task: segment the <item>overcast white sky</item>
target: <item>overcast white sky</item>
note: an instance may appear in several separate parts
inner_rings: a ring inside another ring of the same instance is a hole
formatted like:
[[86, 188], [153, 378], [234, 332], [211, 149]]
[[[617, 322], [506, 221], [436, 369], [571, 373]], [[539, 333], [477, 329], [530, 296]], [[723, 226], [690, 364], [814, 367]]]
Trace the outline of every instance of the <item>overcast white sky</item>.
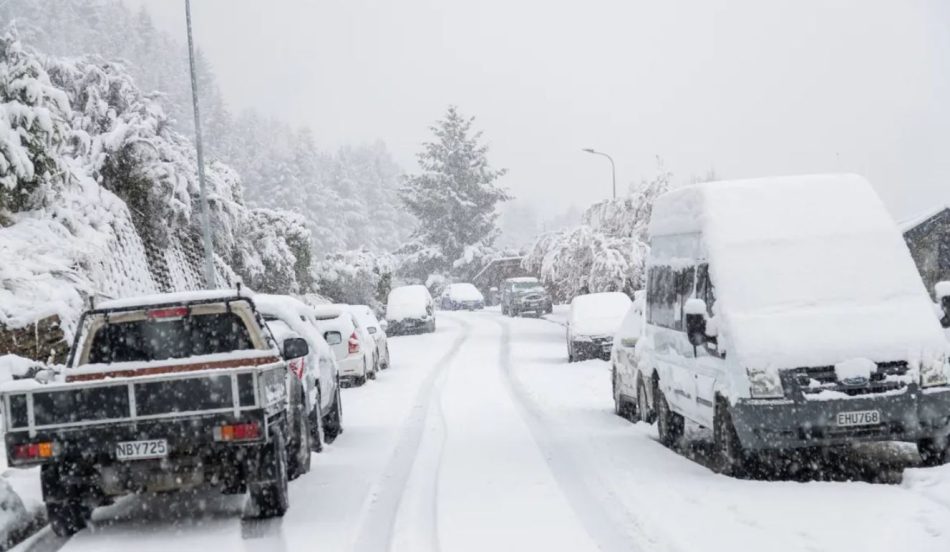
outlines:
[[[322, 147], [383, 139], [408, 171], [413, 171], [419, 143], [428, 137], [427, 127], [451, 104], [476, 117], [491, 145], [491, 162], [510, 171], [504, 182], [518, 197], [548, 204], [557, 211], [573, 203], [584, 206], [610, 193], [608, 161], [580, 152], [583, 146], [611, 152], [617, 162], [619, 188], [654, 172], [657, 153], [681, 181], [712, 168], [727, 178], [847, 170], [867, 175], [898, 218], [907, 218], [936, 204], [950, 203], [950, 1], [934, 0], [522, 0], [192, 0], [196, 39], [215, 67], [226, 98], [234, 109], [249, 107], [312, 128]], [[161, 28], [184, 34], [183, 0], [124, 0], [133, 6], [146, 5]]]

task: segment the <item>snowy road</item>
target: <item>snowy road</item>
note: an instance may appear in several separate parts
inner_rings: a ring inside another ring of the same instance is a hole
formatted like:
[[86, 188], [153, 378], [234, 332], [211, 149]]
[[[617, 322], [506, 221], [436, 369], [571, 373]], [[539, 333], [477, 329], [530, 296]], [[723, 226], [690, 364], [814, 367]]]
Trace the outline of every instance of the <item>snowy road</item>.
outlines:
[[472, 550], [735, 551], [754, 545], [769, 550], [808, 551], [950, 550], [950, 468], [904, 470], [901, 463], [913, 455], [875, 456], [873, 461], [846, 467], [836, 479], [894, 480], [892, 484], [845, 481], [743, 481], [724, 477], [657, 444], [654, 427], [626, 422], [613, 415], [607, 362], [595, 361], [567, 365], [562, 327], [544, 320], [502, 318], [496, 312], [441, 314], [437, 334], [391, 339], [393, 368], [362, 388], [344, 390], [345, 432], [324, 454], [314, 455], [313, 471], [291, 484], [291, 509], [283, 519], [265, 522], [241, 522], [243, 499], [210, 493], [133, 497], [97, 511], [91, 528], [64, 542], [45, 530], [17, 549], [80, 551], [124, 550], [149, 551], [249, 550], [460, 551]]

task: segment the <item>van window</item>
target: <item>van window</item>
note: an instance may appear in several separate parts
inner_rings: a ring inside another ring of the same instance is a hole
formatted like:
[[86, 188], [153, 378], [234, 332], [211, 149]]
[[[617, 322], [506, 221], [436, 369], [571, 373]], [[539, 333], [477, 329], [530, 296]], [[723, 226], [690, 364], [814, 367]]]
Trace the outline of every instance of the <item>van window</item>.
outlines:
[[713, 307], [715, 303], [715, 290], [709, 274], [708, 265], [704, 263], [697, 267], [696, 297], [703, 300], [706, 304], [708, 316], [712, 316], [713, 312]]
[[696, 272], [696, 268], [692, 266], [682, 268], [675, 270], [670, 266], [658, 265], [652, 267], [648, 270], [647, 315], [648, 323], [670, 329], [684, 331], [684, 310], [685, 302], [693, 295]]

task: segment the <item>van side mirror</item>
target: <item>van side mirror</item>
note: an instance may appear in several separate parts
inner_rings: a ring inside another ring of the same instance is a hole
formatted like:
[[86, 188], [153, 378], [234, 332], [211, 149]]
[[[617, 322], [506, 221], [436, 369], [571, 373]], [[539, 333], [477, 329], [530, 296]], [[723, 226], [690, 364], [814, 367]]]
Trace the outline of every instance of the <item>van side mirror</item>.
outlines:
[[706, 327], [706, 303], [702, 300], [694, 298], [688, 300], [684, 306], [686, 330], [689, 341], [694, 347], [699, 347], [707, 342]]
[[332, 346], [342, 344], [342, 336], [341, 332], [335, 331], [329, 331], [324, 333], [324, 338], [327, 343]]
[[305, 339], [297, 337], [292, 338], [285, 339], [283, 346], [285, 359], [290, 360], [304, 357], [309, 354], [309, 347]]

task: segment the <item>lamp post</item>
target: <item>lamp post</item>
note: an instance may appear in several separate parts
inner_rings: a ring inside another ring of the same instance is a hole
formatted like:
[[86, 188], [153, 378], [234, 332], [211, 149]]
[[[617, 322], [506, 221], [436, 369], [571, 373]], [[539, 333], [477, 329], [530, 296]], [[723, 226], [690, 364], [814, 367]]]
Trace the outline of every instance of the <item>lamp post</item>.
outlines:
[[201, 214], [203, 244], [205, 252], [205, 275], [206, 285], [209, 289], [216, 287], [212, 239], [210, 223], [209, 207], [207, 198], [200, 117], [198, 93], [191, 18], [190, 0], [185, 0], [187, 34], [189, 53], [191, 83], [193, 99], [193, 107], [199, 184], [200, 192]]
[[596, 155], [600, 155], [606, 157], [610, 161], [612, 173], [612, 185], [613, 199], [616, 199], [616, 174], [615, 165], [614, 161], [611, 156], [605, 153], [597, 151], [591, 148], [585, 148], [581, 151]]

